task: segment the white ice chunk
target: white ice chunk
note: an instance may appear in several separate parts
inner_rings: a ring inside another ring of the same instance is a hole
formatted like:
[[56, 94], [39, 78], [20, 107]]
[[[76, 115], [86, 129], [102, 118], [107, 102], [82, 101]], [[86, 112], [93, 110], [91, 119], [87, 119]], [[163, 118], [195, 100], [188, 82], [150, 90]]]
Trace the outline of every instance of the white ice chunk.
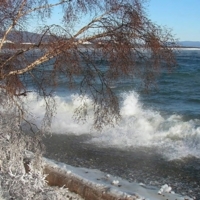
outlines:
[[114, 185], [118, 185], [119, 183], [119, 181], [117, 180], [113, 180], [112, 183]]
[[158, 192], [158, 194], [162, 194], [163, 192], [170, 193], [172, 190], [172, 188], [166, 184], [165, 185], [164, 184]]

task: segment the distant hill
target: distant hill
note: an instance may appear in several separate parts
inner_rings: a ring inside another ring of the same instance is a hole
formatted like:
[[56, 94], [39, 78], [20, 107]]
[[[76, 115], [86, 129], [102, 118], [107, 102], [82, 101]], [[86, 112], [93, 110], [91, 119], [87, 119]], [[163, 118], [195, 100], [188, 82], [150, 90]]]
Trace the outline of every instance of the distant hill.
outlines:
[[200, 41], [181, 41], [177, 43], [180, 44], [178, 45], [185, 47], [196, 47], [200, 48]]
[[[40, 41], [41, 35], [39, 34], [26, 31], [13, 31], [8, 34], [7, 40], [9, 40], [15, 43], [15, 42], [26, 43], [38, 43]], [[49, 40], [50, 36], [46, 35], [43, 39], [43, 42], [47, 42]], [[4, 33], [2, 32], [0, 32], [0, 37], [1, 39]]]
[[[7, 40], [9, 40], [13, 42], [28, 43], [38, 43], [41, 37], [41, 35], [37, 33], [34, 33], [26, 31], [13, 31], [8, 35]], [[178, 42], [178, 45], [182, 46], [180, 47], [185, 47], [190, 48], [195, 47], [200, 48], [200, 41], [182, 41]], [[47, 43], [48, 43], [49, 39], [52, 38], [51, 36], [47, 35], [43, 38], [42, 42]], [[0, 32], [0, 39], [2, 38], [3, 34], [3, 32]]]

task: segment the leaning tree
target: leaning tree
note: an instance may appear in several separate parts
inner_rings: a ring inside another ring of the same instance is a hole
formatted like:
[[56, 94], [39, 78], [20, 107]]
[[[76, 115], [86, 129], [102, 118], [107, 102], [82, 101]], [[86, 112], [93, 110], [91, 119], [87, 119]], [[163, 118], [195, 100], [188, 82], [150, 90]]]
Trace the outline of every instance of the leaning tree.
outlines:
[[[76, 77], [79, 76], [79, 91], [82, 96], [88, 95], [93, 101], [94, 128], [100, 129], [104, 126], [115, 123], [120, 117], [118, 98], [111, 88], [112, 83], [123, 77], [141, 77], [146, 88], [151, 85], [157, 73], [160, 69], [173, 67], [176, 64], [173, 51], [175, 41], [170, 31], [166, 30], [151, 22], [146, 16], [144, 5], [144, 1], [139, 0], [33, 0], [1, 0], [0, 5], [0, 88], [1, 95], [0, 102], [1, 107], [0, 112], [2, 130], [8, 131], [8, 135], [2, 132], [1, 136], [5, 149], [2, 148], [0, 160], [9, 160], [5, 165], [7, 167], [12, 164], [11, 159], [6, 159], [17, 156], [9, 150], [14, 145], [22, 147], [20, 152], [27, 148], [35, 152], [41, 144], [41, 138], [38, 133], [33, 137], [24, 133], [19, 128], [22, 123], [26, 122], [32, 127], [31, 121], [27, 121], [27, 111], [24, 106], [23, 97], [27, 95], [30, 90], [30, 85], [33, 85], [36, 92], [45, 99], [46, 105], [46, 112], [43, 123], [45, 128], [51, 124], [51, 120], [56, 108], [54, 102], [53, 97], [55, 89], [59, 82], [59, 78], [64, 76], [67, 80], [66, 89], [68, 89], [74, 85], [76, 81]], [[84, 104], [75, 111], [77, 115], [77, 119], [84, 119], [87, 114], [87, 106]], [[104, 60], [106, 63], [106, 70], [100, 66], [97, 60]], [[56, 24], [51, 24], [50, 20], [54, 18], [58, 18], [61, 20]], [[18, 159], [23, 159], [19, 152]], [[30, 33], [30, 29], [37, 34]]]

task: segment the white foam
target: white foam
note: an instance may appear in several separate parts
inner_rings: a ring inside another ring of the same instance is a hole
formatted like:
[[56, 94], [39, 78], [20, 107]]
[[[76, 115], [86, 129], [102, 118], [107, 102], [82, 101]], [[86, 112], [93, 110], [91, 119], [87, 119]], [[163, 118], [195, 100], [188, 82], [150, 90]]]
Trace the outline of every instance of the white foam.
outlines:
[[[90, 132], [92, 121], [90, 117], [87, 117], [87, 123], [77, 123], [74, 119], [74, 112], [77, 107], [80, 106], [81, 103], [85, 103], [89, 105], [91, 104], [91, 101], [86, 96], [83, 101], [80, 100], [84, 98], [74, 94], [70, 95], [64, 96], [55, 96], [56, 110], [56, 112], [53, 118], [52, 125], [52, 132], [55, 133], [63, 133], [61, 134], [68, 133], [81, 134]], [[45, 113], [45, 105], [44, 107], [45, 102], [43, 98], [38, 98], [38, 96], [34, 93], [32, 93], [27, 96], [26, 100], [28, 103], [28, 108], [32, 115], [32, 116], [31, 120], [39, 126], [40, 126]]]
[[[57, 108], [57, 113], [54, 118], [52, 125], [52, 132], [55, 133], [72, 134], [70, 133], [79, 134], [84, 134], [86, 133], [91, 134], [92, 138], [91, 142], [101, 145], [110, 146], [115, 146], [121, 148], [127, 148], [143, 146], [161, 148], [163, 153], [172, 159], [183, 157], [190, 155], [200, 157], [200, 127], [198, 127], [200, 120], [183, 121], [181, 116], [174, 114], [167, 117], [162, 116], [159, 112], [149, 108], [144, 108], [139, 99], [139, 95], [134, 91], [122, 94], [121, 113], [122, 118], [119, 124], [112, 128], [106, 128], [100, 133], [91, 130], [92, 126], [92, 117], [89, 112], [85, 123], [78, 123], [73, 119], [74, 110], [84, 102], [89, 109], [92, 109], [92, 101], [85, 96], [83, 101], [79, 101], [82, 97], [75, 95], [57, 96], [55, 97]], [[40, 123], [41, 120], [44, 114], [44, 100], [38, 99], [34, 93], [32, 93], [26, 98], [29, 104], [29, 108], [35, 118], [35, 123]]]

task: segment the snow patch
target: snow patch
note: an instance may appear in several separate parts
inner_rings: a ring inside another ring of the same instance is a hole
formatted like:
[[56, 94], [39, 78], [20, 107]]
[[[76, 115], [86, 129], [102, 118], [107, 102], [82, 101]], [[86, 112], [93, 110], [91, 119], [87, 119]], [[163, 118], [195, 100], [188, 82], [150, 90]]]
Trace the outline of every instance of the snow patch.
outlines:
[[[182, 196], [173, 192], [171, 187], [166, 184], [162, 186], [158, 193], [158, 188], [140, 183], [140, 184], [133, 182], [129, 182], [118, 177], [115, 177], [111, 175], [107, 174], [95, 169], [90, 169], [75, 167], [66, 164], [53, 161], [54, 160], [44, 159], [46, 167], [51, 168], [55, 171], [69, 178], [73, 179], [73, 178], [81, 180], [83, 185], [89, 185], [98, 190], [102, 191], [103, 194], [107, 193], [114, 196], [118, 198], [124, 198], [140, 200], [182, 200], [187, 199], [192, 200], [192, 198]], [[69, 175], [69, 171], [71, 172]]]

